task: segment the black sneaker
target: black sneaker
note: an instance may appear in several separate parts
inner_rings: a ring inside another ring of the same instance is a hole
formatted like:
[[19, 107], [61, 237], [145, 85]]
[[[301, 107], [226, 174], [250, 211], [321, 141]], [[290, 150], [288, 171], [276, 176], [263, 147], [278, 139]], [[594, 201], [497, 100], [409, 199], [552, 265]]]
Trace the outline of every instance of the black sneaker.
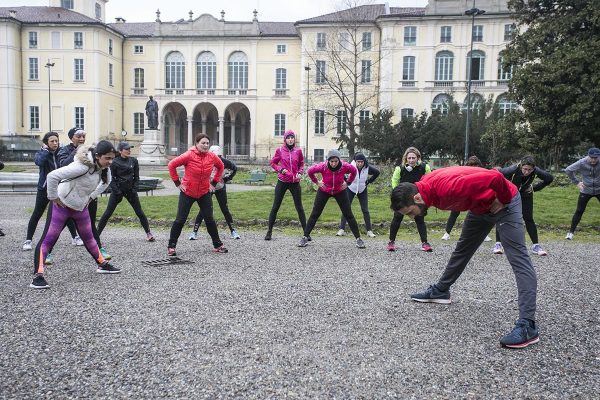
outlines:
[[104, 263], [98, 266], [97, 273], [104, 274], [116, 274], [121, 272], [120, 268], [115, 267], [109, 263], [108, 262], [104, 262]]
[[518, 319], [512, 331], [501, 339], [500, 343], [502, 347], [518, 349], [527, 347], [528, 346], [539, 342], [539, 332], [535, 325], [535, 322], [524, 319]]
[[272, 233], [269, 229], [269, 231], [267, 231], [266, 236], [265, 234], [264, 240], [269, 241], [272, 239]]
[[300, 247], [306, 247], [308, 244], [308, 238], [305, 236], [303, 236], [297, 246]]
[[43, 276], [44, 275], [38, 274], [36, 274], [33, 278], [31, 284], [29, 285], [31, 288], [38, 289], [46, 289], [50, 287]]
[[312, 239], [310, 235], [306, 237], [308, 238], [307, 239], [309, 242], [313, 240]]
[[361, 238], [357, 238], [356, 241], [356, 246], [361, 249], [367, 248], [366, 247], [363, 240]]
[[428, 303], [449, 304], [451, 303], [449, 291], [443, 292], [438, 289], [435, 285], [431, 285], [429, 288], [422, 292], [417, 293], [410, 296], [412, 300], [417, 302]]

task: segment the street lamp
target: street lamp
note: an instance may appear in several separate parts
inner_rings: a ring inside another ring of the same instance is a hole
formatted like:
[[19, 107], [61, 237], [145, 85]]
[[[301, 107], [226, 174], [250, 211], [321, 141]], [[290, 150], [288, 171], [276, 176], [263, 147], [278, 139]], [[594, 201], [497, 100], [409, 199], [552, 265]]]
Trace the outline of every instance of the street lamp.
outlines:
[[309, 97], [310, 77], [310, 73], [311, 67], [309, 66], [305, 66], [304, 68], [307, 73], [307, 83], [306, 104], [306, 142], [305, 153], [306, 151], [305, 157], [308, 161], [308, 146], [309, 124]]
[[55, 63], [51, 63], [49, 59], [45, 66], [48, 70], [48, 91], [49, 111], [49, 132], [52, 132], [52, 125], [51, 104], [51, 68], [54, 67]]
[[471, 102], [472, 69], [473, 38], [474, 34], [474, 29], [475, 17], [484, 13], [485, 13], [485, 10], [481, 10], [475, 7], [475, 0], [473, 0], [473, 7], [470, 9], [465, 11], [465, 15], [472, 17], [471, 31], [470, 50], [468, 63], [467, 70], [468, 74], [467, 93], [467, 110], [465, 132], [465, 146], [464, 159], [466, 164], [469, 154], [469, 138], [470, 124]]

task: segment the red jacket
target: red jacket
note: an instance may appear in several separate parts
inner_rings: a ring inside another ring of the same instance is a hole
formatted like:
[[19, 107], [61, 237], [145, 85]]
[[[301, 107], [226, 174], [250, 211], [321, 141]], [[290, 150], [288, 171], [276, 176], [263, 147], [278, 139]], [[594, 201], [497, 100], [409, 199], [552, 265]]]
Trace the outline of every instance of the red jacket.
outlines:
[[[341, 167], [335, 172], [330, 170], [327, 165], [328, 161], [321, 162], [310, 167], [307, 172], [309, 177], [314, 183], [319, 183], [315, 175], [317, 173], [321, 174], [324, 186], [318, 189], [329, 194], [334, 195], [342, 191], [342, 185], [345, 181], [349, 185], [353, 182], [357, 174], [357, 170], [356, 167], [346, 162], [341, 161]], [[348, 179], [345, 178], [345, 174], [349, 174]]]
[[170, 175], [177, 187], [180, 183], [176, 168], [184, 165], [184, 175], [182, 184], [186, 186], [186, 195], [193, 198], [199, 198], [209, 192], [210, 179], [213, 167], [217, 169], [212, 182], [218, 182], [222, 175], [224, 168], [224, 164], [217, 155], [211, 152], [202, 153], [194, 146], [184, 153], [169, 162], [168, 167]]
[[489, 170], [477, 167], [450, 167], [437, 170], [423, 176], [420, 181], [415, 183], [426, 205], [436, 207], [443, 210], [462, 211], [470, 211], [476, 214], [484, 214], [489, 212], [491, 204], [497, 198], [502, 204], [509, 204], [518, 191], [515, 185], [510, 182], [497, 169]]

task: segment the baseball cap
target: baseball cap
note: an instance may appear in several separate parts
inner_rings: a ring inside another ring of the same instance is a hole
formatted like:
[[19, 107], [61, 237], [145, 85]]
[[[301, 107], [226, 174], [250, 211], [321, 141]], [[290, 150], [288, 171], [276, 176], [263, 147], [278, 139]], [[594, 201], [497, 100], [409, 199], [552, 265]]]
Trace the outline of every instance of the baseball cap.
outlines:
[[125, 150], [127, 150], [132, 148], [135, 146], [130, 145], [129, 142], [125, 141], [121, 142], [120, 142], [118, 146], [118, 151]]

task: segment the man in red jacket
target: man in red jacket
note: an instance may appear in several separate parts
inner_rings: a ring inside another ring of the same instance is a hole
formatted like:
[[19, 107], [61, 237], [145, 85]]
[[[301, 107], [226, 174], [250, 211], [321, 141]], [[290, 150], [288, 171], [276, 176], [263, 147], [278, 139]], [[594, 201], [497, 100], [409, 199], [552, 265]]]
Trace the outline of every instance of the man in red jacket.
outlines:
[[501, 346], [511, 348], [524, 348], [539, 341], [539, 336], [535, 321], [537, 285], [537, 277], [527, 250], [525, 239], [525, 232], [521, 208], [521, 198], [517, 188], [498, 171], [474, 167], [450, 167], [437, 170], [425, 176], [417, 183], [402, 183], [393, 190], [391, 197], [391, 209], [412, 217], [426, 214], [428, 207], [433, 206], [443, 210], [460, 211], [469, 211], [464, 221], [460, 238], [439, 281], [422, 292], [411, 295], [412, 300], [419, 302], [450, 304], [450, 287], [460, 277], [470, 259], [483, 242], [494, 225], [499, 233], [507, 257], [515, 275], [518, 289], [519, 317], [512, 331], [500, 340]]

